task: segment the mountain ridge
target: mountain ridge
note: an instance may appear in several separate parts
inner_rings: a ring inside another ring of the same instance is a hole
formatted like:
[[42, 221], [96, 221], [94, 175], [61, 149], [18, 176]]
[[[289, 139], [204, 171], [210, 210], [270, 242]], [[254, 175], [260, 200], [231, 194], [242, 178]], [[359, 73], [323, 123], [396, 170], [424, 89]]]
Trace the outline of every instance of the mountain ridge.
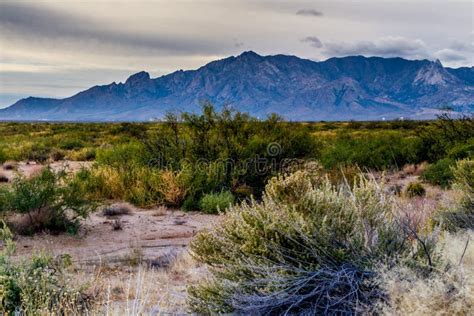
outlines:
[[20, 100], [8, 108], [0, 110], [0, 120], [98, 121], [147, 121], [154, 118], [162, 118], [167, 111], [200, 112], [200, 102], [207, 101], [214, 103], [218, 108], [224, 105], [230, 105], [237, 109], [258, 117], [263, 117], [274, 112], [290, 120], [359, 120], [394, 119], [402, 116], [419, 119], [432, 118], [443, 108], [448, 107], [458, 112], [472, 112], [474, 108], [474, 67], [450, 68], [444, 67], [439, 61], [419, 60], [408, 60], [398, 57], [390, 58], [357, 56], [337, 57], [318, 62], [289, 55], [262, 56], [252, 51], [248, 51], [236, 56], [232, 56], [211, 62], [194, 70], [180, 70], [152, 79], [148, 72], [141, 71], [132, 75], [123, 83], [114, 83], [95, 86], [64, 99], [40, 98], [31, 97]]

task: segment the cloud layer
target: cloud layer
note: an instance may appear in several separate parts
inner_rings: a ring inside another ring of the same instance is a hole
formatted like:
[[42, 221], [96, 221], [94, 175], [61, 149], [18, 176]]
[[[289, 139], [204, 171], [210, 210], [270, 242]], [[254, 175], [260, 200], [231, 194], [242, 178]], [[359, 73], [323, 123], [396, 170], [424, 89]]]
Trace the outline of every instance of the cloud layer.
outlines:
[[157, 76], [181, 69], [192, 69], [216, 59], [239, 54], [245, 50], [253, 50], [263, 55], [289, 54], [320, 61], [335, 56], [359, 55], [391, 57], [396, 56], [413, 59], [440, 59], [444, 65], [453, 67], [472, 66], [474, 57], [472, 25], [472, 4], [470, 0], [422, 0], [399, 2], [370, 0], [348, 1], [321, 0], [316, 3], [306, 0], [255, 0], [213, 0], [199, 1], [177, 0], [90, 0], [86, 1], [28, 0], [19, 1], [0, 0], [0, 107], [10, 105], [11, 98], [33, 95], [64, 97], [74, 94], [84, 87], [124, 80], [132, 73], [143, 70]]
[[0, 3], [0, 28], [3, 40], [19, 40], [31, 42], [50, 42], [57, 43], [63, 47], [71, 49], [93, 47], [95, 52], [103, 51], [118, 54], [128, 54], [132, 52], [139, 55], [144, 55], [160, 53], [187, 54], [213, 53], [222, 51], [222, 46], [211, 39], [180, 36], [173, 34], [161, 34], [156, 32], [152, 34], [128, 32], [126, 25], [118, 29], [111, 28], [99, 21], [82, 16], [77, 16], [55, 10], [28, 5], [6, 2], [8, 3]]
[[314, 9], [301, 9], [296, 12], [297, 15], [307, 16], [311, 16], [318, 17], [323, 16], [323, 13]]

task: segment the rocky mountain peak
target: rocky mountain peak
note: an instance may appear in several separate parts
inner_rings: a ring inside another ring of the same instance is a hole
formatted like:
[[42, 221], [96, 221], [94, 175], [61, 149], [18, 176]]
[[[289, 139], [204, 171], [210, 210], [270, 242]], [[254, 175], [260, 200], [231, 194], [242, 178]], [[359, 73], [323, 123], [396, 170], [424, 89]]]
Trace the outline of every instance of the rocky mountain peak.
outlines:
[[438, 59], [434, 62], [430, 62], [426, 64], [426, 65], [419, 69], [413, 82], [416, 86], [421, 84], [423, 85], [440, 86], [445, 86], [449, 83], [453, 83], [456, 81], [455, 77], [448, 72], [443, 66]]
[[148, 72], [142, 71], [132, 75], [126, 80], [125, 84], [128, 85], [134, 85], [135, 83], [144, 82], [150, 80], [150, 75]]
[[244, 52], [238, 56], [237, 55], [237, 59], [246, 60], [246, 61], [253, 60], [258, 60], [264, 57], [258, 54], [253, 51], [246, 51]]

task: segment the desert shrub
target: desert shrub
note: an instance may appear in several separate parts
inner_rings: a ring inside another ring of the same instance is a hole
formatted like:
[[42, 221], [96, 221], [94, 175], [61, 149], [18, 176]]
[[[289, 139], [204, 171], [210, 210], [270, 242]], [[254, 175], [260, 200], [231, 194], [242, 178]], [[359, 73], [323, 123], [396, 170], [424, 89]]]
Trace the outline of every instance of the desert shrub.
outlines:
[[233, 195], [230, 191], [222, 191], [218, 193], [205, 194], [201, 199], [199, 204], [202, 211], [209, 214], [216, 214], [220, 211], [224, 211], [225, 209], [233, 204], [235, 199]]
[[420, 143], [420, 147], [419, 156], [421, 161], [435, 162], [441, 159], [445, 158], [449, 155], [454, 159], [470, 157], [469, 148], [472, 148], [472, 144], [474, 137], [474, 115], [457, 118], [453, 118], [446, 114], [438, 116], [438, 119], [425, 126], [420, 127], [417, 133]]
[[6, 161], [7, 160], [7, 156], [5, 152], [1, 147], [0, 149], [0, 163], [2, 163]]
[[33, 161], [42, 162], [46, 162], [50, 156], [50, 155], [52, 148], [44, 143], [39, 142], [37, 143], [28, 143], [24, 145], [20, 148], [20, 155], [22, 159], [25, 159]]
[[360, 168], [352, 165], [346, 166], [341, 165], [341, 166], [330, 168], [326, 173], [331, 183], [335, 185], [340, 185], [347, 184], [352, 185], [357, 179], [361, 172]]
[[98, 164], [120, 168], [124, 168], [130, 165], [136, 164], [142, 166], [147, 166], [150, 161], [150, 157], [147, 152], [145, 148], [142, 144], [138, 143], [129, 143], [125, 144], [121, 144], [110, 148], [101, 149], [97, 150], [96, 155], [96, 160]]
[[61, 150], [57, 149], [53, 149], [50, 154], [50, 159], [53, 161], [59, 161], [64, 159], [65, 157], [65, 152]]
[[[326, 178], [312, 172], [298, 171], [293, 174], [272, 179], [267, 186], [262, 202], [252, 202], [230, 207], [222, 220], [210, 231], [200, 233], [191, 245], [192, 254], [198, 262], [206, 264], [212, 276], [196, 286], [189, 287], [189, 305], [194, 312], [201, 313], [284, 314], [356, 313], [368, 309], [384, 295], [376, 285], [374, 269], [381, 262], [404, 261], [413, 264], [426, 260], [425, 254], [420, 252], [415, 238], [407, 238], [407, 232], [400, 227], [392, 212], [393, 204], [380, 185], [372, 180], [362, 178], [352, 187], [335, 188]], [[428, 255], [432, 248], [427, 246]]]
[[107, 216], [116, 216], [127, 215], [131, 213], [132, 213], [133, 209], [129, 204], [125, 203], [117, 203], [115, 204], [109, 205], [103, 208], [102, 213], [102, 215]]
[[66, 150], [70, 150], [79, 149], [84, 147], [84, 145], [82, 141], [78, 139], [66, 139], [62, 141], [61, 141], [58, 146], [61, 149]]
[[90, 300], [84, 293], [85, 287], [77, 287], [76, 282], [72, 281], [69, 276], [67, 270], [70, 263], [62, 258], [53, 259], [52, 257], [42, 254], [38, 255], [34, 255], [29, 259], [20, 263], [12, 261], [11, 256], [14, 250], [14, 246], [11, 233], [3, 222], [0, 235], [5, 246], [0, 253], [0, 307], [3, 313], [24, 315], [55, 314], [61, 315], [76, 314], [87, 312], [90, 304]]
[[473, 158], [474, 156], [474, 137], [471, 139], [466, 143], [458, 144], [454, 146], [449, 150], [448, 154], [448, 158], [454, 159], [456, 160], [468, 158]]
[[91, 161], [95, 159], [96, 157], [96, 149], [94, 148], [87, 147], [76, 150], [75, 150], [68, 153], [68, 159], [75, 161]]
[[422, 184], [418, 182], [410, 182], [407, 186], [405, 190], [405, 195], [409, 197], [424, 196], [426, 193], [426, 191]]
[[81, 189], [73, 179], [63, 171], [56, 173], [45, 167], [40, 174], [30, 179], [18, 177], [13, 180], [11, 187], [5, 187], [3, 189], [4, 211], [22, 214], [28, 216], [29, 221], [29, 225], [26, 232], [31, 233], [45, 229], [53, 232], [68, 231], [75, 231], [79, 224], [78, 219], [87, 217], [96, 207], [96, 203], [84, 198], [84, 194]]
[[[223, 188], [231, 188], [237, 185], [248, 185], [257, 195], [261, 192], [269, 178], [277, 174], [282, 168], [286, 160], [293, 159], [314, 158], [318, 153], [318, 144], [306, 125], [294, 125], [282, 121], [276, 114], [263, 121], [258, 121], [247, 114], [233, 111], [228, 108], [224, 108], [219, 113], [211, 105], [205, 104], [201, 114], [184, 113], [180, 117], [170, 113], [161, 128], [148, 134], [142, 141], [148, 152], [155, 167], [164, 170], [180, 170], [190, 164], [194, 166], [203, 164], [205, 168], [192, 168], [191, 176], [195, 185], [189, 187], [198, 187], [198, 192], [189, 192], [193, 197], [194, 201], [198, 201], [202, 194], [219, 191]], [[218, 172], [218, 176], [212, 174]], [[262, 167], [261, 161], [265, 162]]]
[[144, 128], [143, 124], [126, 122], [123, 122], [116, 126], [114, 126], [110, 132], [113, 135], [125, 135], [131, 137], [133, 137], [138, 139], [143, 138], [146, 132], [146, 128]]
[[323, 150], [321, 160], [324, 166], [329, 169], [338, 167], [342, 165], [357, 165], [362, 168], [381, 170], [396, 167], [401, 167], [406, 164], [410, 163], [414, 163], [418, 161], [419, 142], [417, 138], [413, 137], [405, 137], [402, 132], [394, 131], [385, 131], [383, 132], [373, 132], [373, 133], [356, 137], [350, 133], [345, 132], [339, 135], [333, 140], [331, 145], [326, 146]]
[[157, 189], [160, 193], [162, 197], [164, 204], [173, 207], [180, 207], [186, 198], [189, 186], [188, 185], [188, 176], [187, 172], [182, 170], [177, 172], [175, 172], [168, 170], [166, 170], [161, 173], [161, 179], [160, 185]]
[[163, 187], [161, 171], [131, 163], [126, 166], [121, 166], [95, 165], [90, 170], [84, 169], [77, 173], [75, 182], [85, 191], [90, 198], [103, 199], [124, 200], [140, 207], [148, 207], [156, 204], [162, 202], [163, 198], [160, 189]]
[[449, 229], [470, 228], [470, 229], [474, 228], [474, 160], [459, 160], [453, 168], [454, 179], [454, 183], [453, 187], [461, 193], [460, 201], [454, 206], [452, 206], [442, 212], [442, 217]]
[[446, 159], [442, 159], [433, 164], [428, 166], [422, 174], [422, 179], [434, 185], [438, 185], [442, 187], [448, 187], [453, 179], [453, 175], [452, 168], [455, 162], [447, 157]]

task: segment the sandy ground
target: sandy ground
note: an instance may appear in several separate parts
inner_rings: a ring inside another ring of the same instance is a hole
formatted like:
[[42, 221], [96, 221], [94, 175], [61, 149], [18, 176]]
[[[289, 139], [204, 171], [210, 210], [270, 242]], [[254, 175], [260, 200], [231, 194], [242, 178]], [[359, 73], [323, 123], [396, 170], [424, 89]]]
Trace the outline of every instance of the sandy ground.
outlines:
[[[45, 165], [34, 163], [36, 162], [7, 162], [6, 164], [15, 166], [13, 169], [5, 170], [5, 168], [0, 168], [0, 172], [7, 177], [10, 181], [18, 174], [30, 177], [40, 172], [45, 166]], [[57, 171], [61, 170], [65, 170], [69, 172], [74, 172], [79, 170], [82, 168], [87, 168], [91, 166], [93, 162], [85, 161], [57, 161], [59, 162], [54, 162], [48, 165], [53, 169]]]
[[[130, 214], [112, 217], [103, 216], [100, 211], [92, 215], [84, 221], [78, 235], [74, 236], [63, 234], [56, 236], [44, 233], [32, 237], [18, 236], [16, 241], [17, 245], [16, 257], [21, 258], [42, 251], [55, 256], [67, 254], [71, 256], [73, 261], [79, 264], [90, 264], [95, 265], [99, 263], [118, 264], [133, 260], [138, 260], [152, 266], [158, 267], [166, 264], [184, 250], [193, 236], [200, 230], [210, 227], [217, 220], [217, 216], [193, 212], [185, 212], [163, 208], [147, 209], [141, 209], [130, 206], [132, 210]], [[15, 168], [11, 170], [1, 170], [2, 174], [7, 176], [10, 181], [19, 173], [29, 178], [42, 170], [45, 166], [31, 162], [20, 162], [14, 164]], [[60, 170], [65, 169], [71, 173], [82, 168], [91, 166], [91, 162], [60, 161], [49, 164], [53, 170]], [[120, 221], [121, 230], [113, 230], [113, 224], [116, 220]]]
[[[210, 226], [217, 220], [217, 216], [160, 209], [135, 209], [131, 214], [111, 217], [102, 216], [99, 212], [91, 216], [85, 221], [78, 235], [74, 236], [63, 234], [57, 236], [46, 234], [37, 235], [33, 237], [19, 236], [16, 241], [17, 245], [16, 255], [20, 257], [27, 256], [33, 252], [44, 251], [55, 256], [67, 254], [71, 255], [73, 261], [80, 264], [117, 263], [123, 263], [132, 260], [140, 260], [152, 266], [158, 266], [165, 265], [186, 247], [191, 239], [198, 231]], [[120, 221], [122, 229], [114, 230], [112, 226], [115, 219]]]

